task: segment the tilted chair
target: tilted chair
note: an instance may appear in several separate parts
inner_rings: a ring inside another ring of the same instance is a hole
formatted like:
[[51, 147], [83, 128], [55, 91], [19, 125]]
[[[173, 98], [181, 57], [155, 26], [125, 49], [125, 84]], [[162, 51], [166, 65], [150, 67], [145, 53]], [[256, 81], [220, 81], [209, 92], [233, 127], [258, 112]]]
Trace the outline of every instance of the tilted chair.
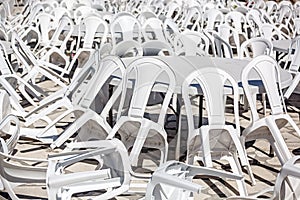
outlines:
[[[48, 159], [37, 159], [10, 155], [7, 151], [8, 147], [3, 138], [0, 138], [1, 151], [0, 154], [0, 175], [1, 185], [0, 190], [7, 192], [11, 199], [16, 200], [20, 199], [17, 195], [14, 190], [17, 186], [35, 184], [43, 184], [47, 187], [48, 199], [53, 200], [59, 199], [66, 200], [71, 199], [72, 195], [77, 193], [91, 191], [100, 191], [93, 199], [110, 199], [125, 192], [129, 189], [129, 185], [131, 178], [127, 151], [121, 142], [116, 139], [110, 140], [97, 141], [97, 147], [84, 150], [80, 150], [74, 147], [73, 151], [66, 152], [48, 156]], [[85, 162], [88, 161], [94, 161], [90, 168], [79, 171], [69, 170], [71, 166]]]
[[222, 178], [238, 180], [242, 180], [243, 177], [239, 175], [206, 167], [190, 165], [176, 161], [168, 161], [157, 169], [155, 171], [152, 176], [150, 181], [148, 184], [146, 193], [145, 200], [149, 200], [151, 199], [155, 200], [164, 199], [173, 199], [188, 200], [194, 199], [193, 193], [201, 193], [202, 186], [192, 181], [195, 176], [199, 177], [200, 176], [208, 176]]
[[[12, 42], [12, 49], [13, 49], [17, 59], [20, 64], [21, 62], [21, 66], [19, 66], [23, 68], [22, 75], [26, 74], [27, 75], [23, 78], [26, 80], [31, 80], [33, 84], [36, 84], [37, 80], [36, 79], [38, 75], [39, 79], [40, 82], [41, 78], [42, 77], [46, 77], [61, 87], [66, 87], [67, 83], [67, 82], [64, 78], [60, 76], [54, 71], [50, 68], [55, 68], [56, 66], [50, 63], [44, 62], [40, 62], [40, 61], [26, 45], [20, 38], [16, 32], [14, 32], [13, 31], [11, 40]], [[26, 77], [27, 79], [24, 78]]]
[[62, 89], [58, 91], [42, 101], [39, 106], [38, 106], [26, 115], [26, 120], [24, 124], [25, 126], [29, 126], [35, 122], [47, 116], [56, 111], [60, 108], [66, 108], [59, 116], [47, 123], [47, 126], [41, 130], [38, 134], [28, 134], [24, 136], [31, 137], [35, 139], [46, 142], [52, 142], [57, 138], [58, 132], [54, 135], [51, 130], [54, 128], [55, 130], [55, 125], [69, 115], [75, 112], [73, 107], [78, 104], [82, 99], [87, 91], [92, 90], [95, 84], [94, 80], [99, 77], [99, 53], [97, 50], [93, 55], [80, 72], [77, 77], [75, 77], [67, 88], [68, 89]]
[[[118, 139], [111, 139], [113, 140], [91, 141], [97, 144], [92, 147], [92, 145], [87, 146], [85, 145], [73, 143], [72, 149], [69, 152], [61, 153], [57, 155], [50, 155], [48, 159], [48, 165], [46, 177], [47, 189], [49, 199], [60, 199], [69, 200], [74, 194], [81, 193], [88, 197], [95, 199], [110, 199], [122, 194], [129, 190], [131, 178], [131, 169], [129, 163], [127, 151], [123, 144]], [[97, 162], [93, 165], [95, 169], [65, 173], [69, 168], [71, 166], [88, 160]], [[95, 192], [97, 195], [91, 195], [87, 192]], [[87, 150], [78, 150], [81, 148], [87, 148]]]
[[[115, 104], [117, 100], [121, 95], [122, 89], [122, 85], [120, 83], [124, 75], [125, 68], [123, 63], [118, 57], [112, 56], [106, 56], [101, 62], [98, 70], [96, 74], [94, 79], [91, 84], [92, 87], [87, 89], [85, 94], [79, 98], [82, 98], [78, 103], [73, 109], [76, 117], [75, 121], [71, 123], [51, 145], [52, 148], [59, 147], [68, 139], [77, 132], [76, 141], [85, 141], [98, 139], [105, 139], [110, 132], [112, 124], [107, 121], [108, 116], [111, 121], [113, 116], [109, 116], [110, 112]], [[113, 88], [114, 89], [110, 89], [110, 94], [106, 94], [106, 98], [104, 98], [105, 94], [109, 91], [108, 84], [118, 85]], [[48, 128], [54, 125], [56, 125], [52, 123]], [[99, 95], [103, 93], [103, 96]], [[119, 78], [113, 77], [118, 76]]]
[[[264, 139], [269, 141], [273, 148], [279, 160], [282, 165], [290, 158], [291, 158], [291, 154], [282, 136], [280, 131], [288, 122], [299, 136], [300, 132], [299, 128], [289, 115], [286, 110], [282, 93], [281, 89], [279, 69], [277, 62], [271, 57], [266, 55], [262, 55], [253, 59], [244, 69], [242, 73], [242, 85], [244, 89], [244, 92], [248, 100], [251, 111], [251, 124], [243, 130], [241, 137], [242, 143], [258, 139]], [[251, 81], [248, 77], [250, 73], [256, 73], [258, 77], [257, 79], [262, 81], [262, 85], [263, 85], [270, 104], [271, 114], [263, 117], [260, 117], [257, 111], [256, 106], [255, 95], [251, 91]]]

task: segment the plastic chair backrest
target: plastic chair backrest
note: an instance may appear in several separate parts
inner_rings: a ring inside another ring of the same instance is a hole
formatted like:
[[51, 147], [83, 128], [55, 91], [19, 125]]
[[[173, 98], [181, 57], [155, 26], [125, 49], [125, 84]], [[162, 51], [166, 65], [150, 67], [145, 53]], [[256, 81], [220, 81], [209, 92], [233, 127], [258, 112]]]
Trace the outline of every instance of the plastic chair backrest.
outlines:
[[99, 65], [98, 51], [95, 51], [90, 57], [89, 59], [82, 68], [82, 69], [77, 76], [75, 76], [72, 80], [70, 84], [67, 88], [64, 95], [68, 97], [74, 105], [78, 105], [79, 103], [82, 99], [84, 95], [90, 88], [94, 87], [93, 85], [94, 81], [96, 78]]
[[246, 31], [244, 30], [243, 29], [243, 24], [244, 26], [247, 22], [246, 21], [246, 16], [241, 13], [237, 11], [232, 11], [228, 13], [225, 16], [225, 23], [226, 23], [230, 25], [234, 28], [240, 33], [244, 33]]
[[300, 6], [298, 9], [299, 11], [298, 16], [294, 18], [294, 36], [292, 37], [296, 38], [295, 37], [300, 35]]
[[[160, 111], [157, 123], [163, 125], [164, 123], [166, 112], [175, 87], [175, 76], [173, 71], [167, 64], [160, 60], [156, 58], [146, 57], [135, 59], [127, 68], [126, 67], [125, 76], [123, 80], [123, 90], [120, 105], [120, 109], [125, 108], [126, 97], [127, 99], [126, 93], [128, 85], [131, 85], [133, 90], [130, 98], [128, 112], [129, 117], [143, 118], [145, 113], [146, 108], [150, 95], [152, 91], [161, 91], [165, 93], [163, 102], [161, 104], [162, 106]], [[122, 111], [119, 111], [118, 118], [120, 117]]]
[[260, 55], [270, 55], [272, 51], [273, 47], [272, 43], [268, 39], [261, 37], [256, 37], [247, 40], [242, 43], [241, 46], [239, 56], [240, 59], [247, 58], [252, 58], [256, 57]]
[[210, 44], [209, 40], [203, 33], [194, 31], [185, 30], [179, 35], [174, 39], [174, 47], [177, 54], [178, 55], [184, 54], [185, 55], [209, 55], [209, 48]]
[[[135, 40], [141, 43], [141, 26], [138, 20], [133, 16], [127, 13], [126, 14], [122, 13], [118, 13], [118, 15], [113, 21], [110, 26], [110, 28], [112, 36], [112, 41], [113, 45], [115, 45], [120, 42], [118, 41]], [[122, 35], [121, 36], [121, 37], [118, 36]]]
[[59, 23], [59, 22], [64, 15], [66, 15], [70, 17], [71, 17], [71, 15], [70, 11], [63, 7], [57, 7], [59, 8], [54, 8], [56, 9], [52, 10], [50, 14], [52, 14], [54, 17], [54, 23]]
[[67, 10], [72, 11], [73, 11], [74, 6], [78, 4], [78, 1], [77, 0], [73, 1], [75, 0], [62, 0], [60, 3], [60, 7], [66, 8]]
[[76, 9], [74, 12], [74, 16], [75, 24], [80, 24], [81, 20], [85, 18], [87, 16], [93, 13], [96, 13], [96, 10], [88, 6], [85, 6], [83, 5], [77, 8]]
[[288, 70], [294, 73], [299, 73], [300, 65], [300, 36], [294, 38], [291, 43], [289, 49], [289, 53], [291, 56], [291, 62]]
[[200, 30], [200, 26], [202, 15], [201, 9], [202, 8], [196, 6], [188, 8], [187, 13], [182, 22], [181, 27], [185, 30], [187, 29], [195, 31], [197, 30], [198, 31]]
[[202, 18], [202, 27], [203, 29], [212, 30], [217, 30], [218, 25], [223, 23], [224, 19], [224, 15], [223, 14], [220, 10], [216, 9], [209, 9], [204, 12]]
[[101, 37], [99, 47], [100, 49], [102, 46], [106, 41], [108, 33], [108, 26], [106, 22], [102, 19], [100, 17], [93, 15], [91, 15], [86, 17], [81, 21], [80, 25], [79, 38], [81, 34], [81, 32], [82, 28], [84, 32], [83, 43], [83, 48], [89, 49], [93, 48], [94, 40], [95, 42], [96, 34], [97, 32], [101, 33]]
[[[65, 50], [67, 47], [67, 43], [71, 37], [74, 29], [74, 24], [71, 18], [67, 15], [63, 15], [60, 19], [57, 28], [53, 34], [50, 43], [51, 46], [55, 46], [59, 45], [61, 50]], [[64, 36], [62, 39], [61, 35], [64, 34]]]
[[246, 17], [248, 24], [250, 24], [252, 26], [256, 26], [256, 28], [259, 28], [262, 24], [263, 22], [261, 18], [261, 12], [258, 11], [260, 10], [255, 9], [251, 9], [251, 10], [247, 12]]
[[144, 36], [145, 41], [154, 40], [166, 41], [166, 40], [163, 29], [163, 23], [160, 19], [156, 18], [148, 18], [143, 24], [142, 28], [142, 32]]
[[215, 47], [216, 51], [215, 50], [216, 56], [221, 57], [229, 58], [233, 58], [233, 53], [230, 45], [217, 34], [215, 33], [213, 33]]
[[273, 40], [279, 40], [283, 39], [283, 37], [280, 30], [274, 25], [273, 24], [265, 23], [260, 26], [260, 32], [262, 36], [272, 41]]
[[[233, 28], [227, 24], [220, 24], [218, 32], [219, 32], [219, 36], [228, 44], [230, 45], [231, 49], [235, 48], [237, 53], [241, 52], [240, 51], [240, 36], [238, 32], [235, 28]], [[225, 51], [225, 55], [226, 57], [230, 56], [229, 52]]]
[[139, 22], [143, 25], [145, 21], [151, 18], [157, 18], [157, 15], [153, 12], [149, 10], [145, 11], [143, 11], [139, 14], [138, 18]]
[[39, 32], [40, 30], [41, 36], [39, 43], [43, 45], [48, 45], [50, 40], [49, 35], [50, 30], [54, 29], [59, 25], [57, 24], [53, 24], [54, 20], [54, 19], [53, 15], [46, 13], [41, 13], [37, 15], [35, 19], [37, 24], [37, 25]]
[[178, 19], [181, 13], [181, 8], [179, 4], [175, 1], [171, 1], [165, 6], [164, 11], [165, 9], [165, 16], [168, 18], [172, 18], [175, 22]]
[[278, 63], [271, 57], [266, 55], [262, 55], [255, 58], [243, 69], [242, 74], [242, 83], [246, 97], [247, 97], [251, 111], [253, 121], [256, 121], [260, 118], [256, 109], [256, 100], [252, 96], [250, 87], [251, 83], [249, 77], [250, 72], [251, 74], [256, 73], [258, 76], [258, 80], [260, 79], [265, 89], [266, 94], [267, 94], [271, 110], [272, 115], [281, 114], [286, 113], [286, 109], [284, 103], [283, 95], [282, 94], [280, 76]]
[[180, 33], [179, 29], [177, 25], [172, 19], [168, 18], [167, 17], [164, 21], [163, 26], [163, 30], [165, 33], [165, 37], [167, 38], [168, 42], [172, 43], [173, 40], [175, 36], [179, 34]]
[[270, 15], [272, 15], [276, 13], [278, 8], [279, 8], [279, 7], [276, 1], [267, 1], [266, 4], [266, 12]]
[[[226, 88], [232, 88], [232, 93], [234, 96], [233, 102], [234, 108], [234, 115], [235, 119], [236, 127], [239, 131], [238, 100], [239, 100], [238, 91], [238, 86], [235, 80], [226, 72], [220, 69], [212, 67], [207, 67], [193, 72], [187, 77], [183, 83], [182, 88], [182, 95], [186, 109], [189, 131], [191, 134], [196, 128], [194, 121], [190, 96], [191, 91], [197, 90], [196, 94], [191, 94], [194, 95], [202, 93], [206, 101], [206, 105], [208, 120], [208, 125], [225, 125], [225, 110]], [[195, 88], [192, 90], [190, 89]]]
[[288, 5], [281, 5], [278, 11], [279, 15], [277, 18], [277, 21], [280, 25], [281, 23], [285, 24], [289, 23], [290, 20], [292, 16], [292, 7], [291, 7]]
[[[104, 58], [103, 58], [100, 63], [96, 62], [95, 64], [98, 68], [94, 79], [90, 85], [91, 86], [88, 90], [81, 98], [79, 105], [84, 108], [89, 108], [95, 99], [100, 90], [104, 88], [106, 83], [107, 85], [115, 76], [116, 81], [121, 81], [124, 75], [125, 69], [124, 65], [120, 58], [116, 56], [108, 56]], [[95, 105], [97, 106], [96, 110], [105, 118], [108, 114], [109, 110], [110, 110], [112, 105], [120, 95], [122, 91], [122, 84], [118, 84], [118, 85], [114, 87], [114, 91], [113, 95], [109, 97], [109, 98], [103, 107], [104, 108], [99, 108], [103, 105]], [[120, 78], [116, 78], [117, 75]]]

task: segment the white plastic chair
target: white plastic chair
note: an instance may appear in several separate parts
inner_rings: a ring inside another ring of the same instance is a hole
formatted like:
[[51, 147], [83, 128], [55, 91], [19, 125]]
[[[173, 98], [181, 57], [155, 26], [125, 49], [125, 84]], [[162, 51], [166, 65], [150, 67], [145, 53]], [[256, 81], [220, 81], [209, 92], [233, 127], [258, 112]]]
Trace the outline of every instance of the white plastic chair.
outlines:
[[229, 197], [228, 199], [252, 200], [266, 199], [267, 198], [260, 198], [264, 196], [269, 196], [271, 197], [267, 199], [275, 199], [281, 200], [290, 199], [297, 199], [300, 197], [299, 190], [299, 180], [300, 176], [299, 169], [300, 171], [299, 164], [299, 156], [295, 156], [290, 159], [284, 164], [280, 170], [279, 174], [277, 176], [276, 181], [274, 187], [270, 188], [268, 188], [257, 193], [246, 197]]
[[[128, 157], [127, 151], [122, 143], [116, 139], [111, 140], [93, 141], [97, 146], [92, 147], [92, 144], [90, 147], [80, 144], [73, 143], [74, 145], [70, 152], [62, 153], [58, 155], [49, 156], [48, 163], [49, 163], [47, 173], [47, 186], [48, 198], [52, 200], [56, 199], [69, 200], [74, 194], [79, 193], [86, 194], [83, 195], [98, 200], [110, 199], [127, 191], [128, 191], [131, 179], [130, 167]], [[69, 167], [84, 160], [91, 160], [95, 162], [95, 170], [90, 170], [78, 171], [67, 173]], [[90, 195], [88, 192], [99, 192], [97, 196]], [[84, 151], [77, 151], [81, 148], [88, 148]]]
[[216, 33], [213, 33], [213, 37], [215, 50], [215, 53], [217, 57], [232, 58], [233, 58], [233, 52], [231, 46]]
[[225, 23], [226, 23], [238, 31], [239, 34], [242, 34], [248, 38], [247, 30], [248, 26], [246, 18], [246, 16], [241, 13], [237, 11], [232, 11], [226, 14], [224, 19]]
[[277, 13], [278, 13], [277, 19], [276, 21], [279, 25], [282, 24], [288, 25], [289, 24], [292, 17], [292, 6], [288, 5], [285, 5], [279, 4], [279, 8]]
[[246, 16], [247, 22], [248, 23], [251, 30], [251, 35], [248, 37], [257, 37], [260, 33], [259, 29], [264, 22], [262, 18], [262, 15], [260, 11], [256, 9], [251, 9], [247, 12]]
[[[182, 86], [182, 94], [186, 111], [188, 124], [187, 153], [187, 163], [192, 164], [199, 155], [205, 166], [212, 167], [212, 160], [220, 160], [224, 159], [228, 161], [234, 173], [242, 176], [242, 172], [240, 164], [238, 160], [238, 154], [241, 161], [242, 166], [246, 166], [253, 185], [255, 182], [246, 154], [245, 148], [242, 145], [240, 138], [240, 129], [238, 105], [239, 96], [238, 85], [231, 76], [222, 70], [210, 67], [201, 69], [190, 74], [185, 80]], [[203, 125], [199, 127], [194, 123], [195, 120], [193, 114], [191, 100], [191, 96], [199, 94], [200, 87], [206, 102], [206, 107], [208, 118], [208, 125]], [[231, 125], [225, 125], [225, 104], [227, 95], [225, 93], [228, 86], [232, 89], [233, 99], [235, 128]], [[244, 182], [242, 180], [237, 182], [240, 194], [241, 195], [245, 195], [247, 194]], [[199, 87], [195, 89], [195, 83]]]
[[260, 27], [260, 32], [261, 36], [266, 38], [270, 40], [270, 41], [275, 40], [279, 40], [284, 39], [284, 35], [286, 36], [285, 38], [287, 38], [287, 36], [274, 25], [272, 24], [267, 23], [263, 23]]
[[156, 18], [149, 18], [143, 23], [142, 27], [142, 31], [145, 41], [154, 40], [167, 41], [165, 36], [164, 34], [163, 27], [163, 23], [160, 19]]
[[[94, 80], [91, 85], [94, 86], [88, 89], [85, 94], [81, 97], [81, 101], [74, 108], [76, 118], [60, 135], [51, 145], [51, 148], [59, 147], [68, 139], [77, 132], [79, 132], [75, 139], [77, 141], [85, 141], [99, 139], [105, 139], [111, 130], [111, 125], [107, 120], [110, 110], [113, 109], [113, 105], [115, 105], [116, 101], [120, 96], [122, 91], [122, 85], [120, 84], [114, 88], [114, 93], [105, 98], [99, 95], [100, 92], [106, 93], [105, 89], [108, 90], [107, 85], [109, 80], [120, 82], [124, 74], [125, 68], [122, 62], [118, 57], [112, 56], [107, 56], [102, 60]], [[113, 75], [117, 75], [121, 78], [117, 80], [112, 77]]]
[[[11, 106], [10, 102], [9, 97], [6, 91], [2, 90], [0, 90], [1, 109], [0, 110], [0, 135], [2, 139], [1, 142], [4, 142], [0, 151], [8, 154], [12, 154], [20, 135], [19, 132], [20, 124], [19, 126], [19, 121], [17, 117], [11, 114]], [[4, 138], [8, 138], [5, 141]]]
[[182, 11], [181, 7], [178, 2], [174, 1], [170, 1], [170, 3], [169, 1], [165, 7], [164, 6], [164, 10], [165, 14], [164, 15], [168, 18], [173, 19], [173, 20], [176, 24], [178, 19], [179, 21], [182, 13]]
[[140, 47], [142, 40], [142, 30], [141, 25], [137, 19], [132, 15], [130, 13], [124, 12], [119, 12], [115, 17], [110, 25], [111, 36], [112, 42], [112, 49], [110, 54], [125, 57], [129, 56], [125, 54], [130, 54], [130, 56], [142, 55], [142, 48]]
[[31, 80], [34, 85], [36, 82], [35, 78], [38, 74], [42, 74], [44, 76], [48, 78], [57, 84], [62, 87], [66, 87], [67, 82], [63, 78], [49, 68], [54, 68], [58, 67], [50, 64], [46, 62], [42, 62], [35, 57], [35, 56], [19, 37], [15, 31], [14, 33], [13, 31], [11, 41], [12, 39], [12, 48], [18, 60], [22, 65], [23, 70], [23, 74], [27, 73], [26, 77], [29, 77], [26, 80], [32, 79]]
[[50, 14], [54, 16], [54, 23], [59, 23], [59, 22], [64, 15], [68, 15], [66, 16], [71, 17], [71, 12], [65, 8], [63, 7], [59, 7], [55, 8], [54, 10], [52, 10]]
[[141, 43], [142, 32], [141, 25], [137, 19], [132, 15], [128, 13], [121, 13], [123, 12], [117, 14], [110, 25], [111, 37], [113, 46], [118, 44], [119, 42], [123, 41], [134, 40], [140, 43]]
[[270, 16], [274, 15], [277, 11], [279, 7], [277, 2], [275, 1], [267, 1], [266, 4], [266, 10], [267, 14], [271, 15]]
[[150, 10], [145, 10], [147, 11], [143, 11], [138, 15], [137, 19], [138, 17], [139, 22], [143, 25], [145, 21], [151, 18], [157, 18], [157, 15], [153, 12]]
[[[251, 123], [242, 133], [241, 137], [242, 143], [258, 139], [264, 139], [269, 141], [273, 148], [279, 160], [282, 165], [289, 159], [291, 158], [291, 154], [288, 149], [286, 144], [281, 134], [280, 129], [289, 123], [298, 135], [300, 135], [300, 131], [298, 127], [289, 115], [288, 115], [283, 99], [280, 82], [279, 68], [277, 62], [271, 57], [266, 55], [262, 55], [255, 58], [245, 67], [242, 73], [242, 83], [244, 90], [246, 96], [251, 110]], [[251, 86], [251, 80], [248, 79], [249, 73], [255, 73], [258, 75], [258, 79], [261, 80], [263, 85], [270, 104], [271, 114], [267, 116], [261, 117], [259, 115], [256, 108], [255, 94], [252, 94], [250, 84]]]
[[[0, 141], [1, 150], [0, 155], [0, 170], [1, 190], [5, 191], [9, 194], [10, 198], [18, 200], [19, 198], [15, 193], [13, 189], [18, 186], [23, 184], [32, 183], [45, 183], [46, 174], [46, 170], [45, 166], [46, 160], [29, 158], [22, 158], [11, 155], [11, 153], [14, 149], [19, 137], [19, 119], [12, 115], [8, 115], [0, 124], [0, 129], [2, 129], [5, 124], [12, 121], [16, 124], [16, 131], [9, 133], [12, 135], [8, 141], [5, 141], [1, 136]], [[41, 164], [36, 166], [33, 165], [37, 163]]]
[[186, 12], [186, 14], [183, 20], [182, 21], [181, 25], [181, 29], [185, 30], [188, 29], [192, 31], [200, 31], [201, 29], [201, 24], [202, 12], [200, 7], [194, 6], [195, 7], [190, 7]]
[[148, 182], [145, 198], [147, 200], [154, 199], [152, 200], [167, 199], [172, 199], [189, 200], [194, 199], [193, 193], [201, 193], [202, 186], [192, 181], [196, 175], [198, 179], [201, 175], [221, 178], [238, 180], [242, 180], [243, 177], [235, 174], [210, 168], [199, 166], [190, 165], [176, 161], [168, 161], [156, 170], [153, 174], [149, 183]]
[[298, 11], [299, 11], [298, 16], [294, 18], [294, 29], [292, 38], [294, 38], [299, 35], [300, 35], [300, 8], [299, 6]]
[[74, 3], [74, 0], [62, 0], [60, 3], [60, 7], [66, 8], [67, 10], [72, 11], [74, 11], [72, 10], [76, 7], [74, 6], [78, 4], [75, 4], [79, 2], [76, 0]]
[[194, 31], [185, 30], [180, 34], [175, 37], [174, 42], [174, 48], [177, 55], [181, 55], [190, 56], [198, 55], [202, 56], [205, 55], [209, 55], [209, 50], [210, 44], [209, 40], [203, 33]]
[[73, 14], [73, 16], [75, 24], [79, 25], [81, 22], [81, 20], [85, 18], [85, 17], [94, 13], [96, 13], [96, 9], [93, 8], [88, 6], [80, 5], [82, 6], [77, 7]]
[[271, 53], [273, 50], [273, 44], [268, 39], [261, 37], [254, 37], [256, 38], [252, 38], [245, 41], [241, 44], [239, 55], [239, 59], [251, 59], [256, 57], [260, 55], [271, 55]]
[[[93, 48], [94, 42], [98, 40], [96, 39], [99, 38], [98, 42], [97, 47], [101, 49], [102, 47], [106, 42], [107, 37], [109, 29], [106, 21], [105, 21], [100, 17], [96, 15], [92, 14], [90, 14], [85, 17], [80, 24], [80, 27], [78, 33], [78, 38], [82, 37], [83, 42], [82, 47], [85, 48]], [[97, 36], [97, 34], [101, 33], [101, 37]], [[84, 34], [81, 33], [84, 32]]]
[[[232, 27], [227, 24], [221, 24], [219, 27], [218, 31], [220, 38], [226, 42], [230, 47], [233, 53], [233, 56], [238, 57], [238, 55], [237, 55], [240, 51], [240, 44], [241, 44], [243, 39], [247, 39], [247, 36], [243, 34], [243, 38], [242, 40], [241, 33], [239, 33], [237, 29]], [[227, 57], [230, 55], [228, 55], [225, 50], [225, 56]]]
[[170, 18], [166, 18], [165, 20], [164, 18], [163, 29], [165, 34], [165, 38], [166, 37], [168, 42], [171, 44], [173, 44], [174, 39], [180, 32], [178, 25], [171, 19]]
[[299, 51], [300, 43], [300, 37], [298, 36], [299, 37], [295, 37], [292, 41], [289, 48], [288, 58], [285, 63], [284, 69], [288, 70], [293, 76], [293, 80], [291, 84], [284, 93], [284, 96], [287, 100], [295, 90], [297, 87], [300, 81], [300, 71], [299, 73], [300, 65], [300, 49]]
[[62, 15], [64, 16], [61, 16], [58, 22], [58, 25], [56, 29], [53, 34], [49, 43], [49, 46], [52, 47], [54, 46], [59, 48], [62, 52], [65, 52], [67, 48], [67, 43], [70, 39], [72, 35], [74, 28], [74, 24], [71, 18], [67, 15]]
[[[0, 63], [1, 65], [0, 70], [1, 74], [0, 79], [0, 83], [3, 89], [5, 89], [8, 93], [13, 107], [18, 115], [24, 117], [26, 112], [25, 113], [25, 109], [21, 106], [21, 100], [25, 100], [26, 99], [31, 105], [36, 106], [36, 102], [35, 101], [42, 98], [43, 93], [38, 92], [37, 90], [42, 91], [35, 87], [31, 84], [30, 85], [30, 81], [26, 80], [28, 78], [23, 79], [22, 77], [18, 76], [11, 65], [10, 61], [8, 59], [8, 55], [6, 54], [5, 47], [4, 48], [1, 42], [0, 44]], [[20, 92], [23, 96], [23, 99], [20, 95], [16, 90], [19, 90]]]
[[55, 93], [51, 96], [44, 100], [41, 104], [26, 115], [26, 120], [24, 124], [25, 126], [29, 126], [35, 122], [54, 112], [59, 108], [65, 108], [67, 109], [54, 119], [47, 122], [47, 126], [38, 133], [29, 134], [25, 135], [25, 136], [39, 140], [46, 143], [54, 141], [58, 134], [57, 130], [55, 136], [52, 131], [56, 124], [70, 114], [75, 112], [74, 107], [76, 105], [81, 101], [84, 96], [86, 92], [93, 88], [94, 81], [98, 76], [98, 67], [99, 59], [96, 51], [93, 55], [83, 68], [76, 78], [74, 78], [70, 84], [67, 89], [63, 89]]
[[202, 16], [202, 29], [213, 30], [217, 31], [218, 30], [218, 26], [224, 22], [224, 16], [222, 12], [220, 10], [216, 9], [209, 9], [204, 12]]
[[11, 23], [10, 27], [12, 30], [10, 31], [17, 31], [21, 34], [27, 27], [31, 25], [34, 20], [34, 19], [38, 13], [45, 12], [45, 10], [44, 6], [40, 4], [36, 4], [32, 5], [30, 4], [25, 7], [25, 12], [20, 15], [17, 19], [12, 22]]
[[108, 33], [108, 26], [106, 22], [98, 16], [94, 15], [95, 14], [90, 14], [81, 20], [79, 27], [77, 39], [77, 43], [75, 49], [75, 54], [72, 58], [70, 63], [65, 59], [69, 59], [63, 55], [63, 52], [59, 51], [55, 48], [50, 49], [43, 57], [44, 60], [50, 57], [52, 54], [57, 53], [63, 57], [65, 61], [65, 65], [59, 68], [52, 65], [53, 69], [57, 70], [59, 74], [63, 75], [67, 75], [71, 78], [74, 78], [78, 74], [82, 67], [87, 61], [91, 55], [92, 55], [96, 48], [102, 49], [106, 42]]
[[[43, 47], [36, 55], [42, 60], [44, 60], [54, 64], [55, 65], [60, 65], [60, 66], [64, 65], [65, 67], [70, 65], [70, 58], [65, 54], [71, 52], [72, 45], [71, 44], [69, 48], [69, 42], [73, 33], [74, 28], [74, 24], [71, 18], [66, 15], [63, 15], [59, 21], [58, 26], [53, 35], [50, 41], [48, 46]], [[59, 70], [61, 74], [68, 73], [63, 70]]]
[[55, 20], [53, 15], [46, 13], [41, 13], [37, 15], [35, 19], [36, 27], [40, 32], [40, 37], [38, 43], [33, 50], [34, 51], [45, 46], [48, 46], [50, 42], [51, 38], [51, 32], [49, 31], [53, 30], [52, 31], [56, 29], [58, 25], [58, 23], [54, 24]]
[[[35, 184], [43, 184], [47, 187], [48, 199], [53, 200], [59, 199], [68, 200], [76, 193], [91, 191], [100, 191], [107, 190], [105, 192], [92, 199], [110, 199], [125, 192], [129, 189], [129, 185], [131, 178], [127, 152], [122, 143], [116, 139], [110, 140], [97, 141], [97, 147], [93, 147], [86, 150], [81, 150], [75, 145], [72, 152], [61, 153], [48, 156], [48, 159], [38, 159], [15, 156], [8, 154], [6, 142], [0, 137], [1, 152], [0, 153], [0, 174], [1, 186], [0, 190], [7, 192], [10, 198], [16, 200], [20, 199], [16, 194], [14, 190], [17, 186]], [[70, 171], [68, 167], [88, 160], [94, 161], [93, 168], [77, 171]]]
[[[131, 165], [136, 167], [140, 158], [139, 156], [143, 147], [147, 147], [157, 149], [160, 151], [160, 164], [166, 162], [168, 151], [168, 147], [167, 134], [164, 127], [167, 109], [175, 88], [175, 78], [174, 74], [167, 64], [156, 58], [146, 57], [135, 59], [126, 69], [125, 76], [123, 79], [123, 90], [120, 103], [117, 121], [112, 130], [108, 135], [107, 139], [114, 138], [118, 132], [120, 137], [127, 149], [131, 148], [129, 155]], [[160, 94], [156, 92], [164, 93], [158, 109], [156, 109], [157, 114], [153, 114], [151, 111], [151, 107], [147, 106], [151, 93], [155, 96]], [[149, 118], [145, 116], [149, 114]]]

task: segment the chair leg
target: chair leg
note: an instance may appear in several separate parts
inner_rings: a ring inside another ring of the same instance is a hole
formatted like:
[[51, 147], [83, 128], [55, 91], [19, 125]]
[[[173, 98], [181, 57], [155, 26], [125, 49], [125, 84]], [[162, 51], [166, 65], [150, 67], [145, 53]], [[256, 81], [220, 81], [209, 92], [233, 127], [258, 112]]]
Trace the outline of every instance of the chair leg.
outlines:
[[[234, 158], [236, 156], [223, 156], [222, 158], [228, 161], [231, 167], [233, 173], [241, 175], [243, 175], [242, 172], [242, 170], [240, 166], [239, 161]], [[236, 181], [237, 185], [240, 195], [241, 196], [247, 196], [247, 193], [246, 186], [243, 178], [242, 180], [238, 180]]]
[[270, 145], [269, 154], [270, 157], [274, 157], [274, 150], [272, 146], [273, 145]]
[[262, 96], [263, 112], [264, 116], [266, 116], [266, 93], [263, 93]]

